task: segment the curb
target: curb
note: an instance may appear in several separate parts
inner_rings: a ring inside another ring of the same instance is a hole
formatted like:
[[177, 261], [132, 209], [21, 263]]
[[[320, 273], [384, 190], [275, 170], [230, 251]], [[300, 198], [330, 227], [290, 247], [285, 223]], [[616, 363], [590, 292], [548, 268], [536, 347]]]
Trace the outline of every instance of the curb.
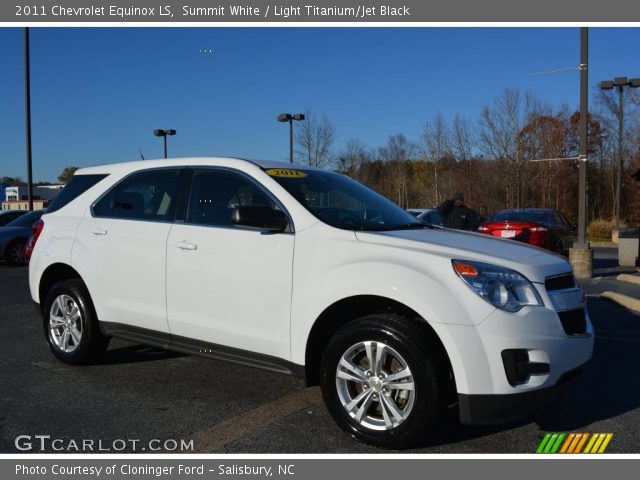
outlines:
[[589, 242], [592, 249], [593, 248], [618, 248], [618, 243], [612, 242]]
[[618, 280], [636, 284], [640, 285], [640, 276], [638, 276], [630, 274], [620, 274], [615, 278]]
[[622, 294], [614, 292], [608, 291], [604, 291], [599, 297], [604, 298], [614, 302], [615, 303], [628, 309], [640, 313], [640, 299], [639, 299]]

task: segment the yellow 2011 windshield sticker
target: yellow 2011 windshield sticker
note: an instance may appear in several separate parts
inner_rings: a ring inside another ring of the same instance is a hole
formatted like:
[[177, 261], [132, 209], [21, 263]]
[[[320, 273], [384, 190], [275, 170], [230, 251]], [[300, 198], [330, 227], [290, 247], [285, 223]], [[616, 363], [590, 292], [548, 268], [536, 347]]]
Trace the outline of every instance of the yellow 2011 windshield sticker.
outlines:
[[266, 172], [269, 175], [274, 177], [295, 178], [300, 178], [307, 177], [307, 174], [303, 171], [291, 169], [267, 169]]

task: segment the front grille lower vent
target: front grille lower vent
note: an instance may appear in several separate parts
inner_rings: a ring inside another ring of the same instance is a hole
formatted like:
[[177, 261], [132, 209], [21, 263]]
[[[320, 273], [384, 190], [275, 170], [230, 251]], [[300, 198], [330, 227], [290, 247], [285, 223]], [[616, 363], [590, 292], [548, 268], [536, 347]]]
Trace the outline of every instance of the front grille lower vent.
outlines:
[[545, 287], [547, 291], [552, 291], [576, 288], [575, 276], [571, 273], [561, 275], [547, 278], [545, 281]]
[[586, 332], [586, 323], [585, 312], [583, 308], [572, 310], [561, 312], [557, 312], [564, 330], [566, 334], [571, 336], [578, 335], [584, 335]]

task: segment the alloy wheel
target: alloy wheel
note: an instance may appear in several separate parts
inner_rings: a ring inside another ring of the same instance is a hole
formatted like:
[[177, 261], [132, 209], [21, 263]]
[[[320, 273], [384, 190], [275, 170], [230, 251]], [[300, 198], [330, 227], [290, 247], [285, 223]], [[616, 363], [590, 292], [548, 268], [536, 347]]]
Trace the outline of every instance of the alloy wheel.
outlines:
[[411, 413], [416, 397], [413, 375], [407, 363], [399, 353], [388, 345], [379, 341], [363, 341], [352, 346], [341, 357], [336, 370], [336, 384], [338, 396], [343, 407], [351, 418], [364, 427], [375, 430], [391, 430], [403, 423]]
[[61, 294], [55, 298], [51, 306], [49, 314], [49, 334], [52, 344], [60, 351], [66, 353], [73, 353], [78, 347], [82, 338], [82, 317], [78, 305], [74, 299], [69, 295]]

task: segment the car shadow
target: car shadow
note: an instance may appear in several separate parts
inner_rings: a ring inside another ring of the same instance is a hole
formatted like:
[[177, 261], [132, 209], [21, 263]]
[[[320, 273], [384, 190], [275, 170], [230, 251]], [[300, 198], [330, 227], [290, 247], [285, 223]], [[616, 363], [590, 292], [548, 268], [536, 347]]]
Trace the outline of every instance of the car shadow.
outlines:
[[603, 258], [594, 258], [593, 261], [593, 266], [594, 270], [597, 269], [603, 269], [616, 268], [619, 266], [618, 261], [617, 259]]
[[620, 266], [618, 258], [602, 258], [594, 257], [593, 262], [593, 277], [605, 277], [616, 276], [622, 273], [636, 273], [636, 270], [634, 266]]
[[636, 372], [640, 371], [640, 315], [610, 302], [592, 296], [587, 301], [595, 332], [594, 356], [579, 379], [566, 387], [560, 396], [529, 415], [517, 421], [495, 426], [466, 426], [458, 423], [454, 412], [450, 412], [443, 426], [419, 448], [439, 446], [467, 440], [475, 439], [535, 423], [540, 431], [551, 432], [583, 431], [595, 422], [616, 417], [640, 407], [640, 377]]
[[186, 355], [174, 352], [137, 344], [133, 345], [119, 346], [115, 348], [111, 348], [104, 353], [99, 362], [102, 365], [109, 365], [128, 364], [164, 360], [182, 357]]

